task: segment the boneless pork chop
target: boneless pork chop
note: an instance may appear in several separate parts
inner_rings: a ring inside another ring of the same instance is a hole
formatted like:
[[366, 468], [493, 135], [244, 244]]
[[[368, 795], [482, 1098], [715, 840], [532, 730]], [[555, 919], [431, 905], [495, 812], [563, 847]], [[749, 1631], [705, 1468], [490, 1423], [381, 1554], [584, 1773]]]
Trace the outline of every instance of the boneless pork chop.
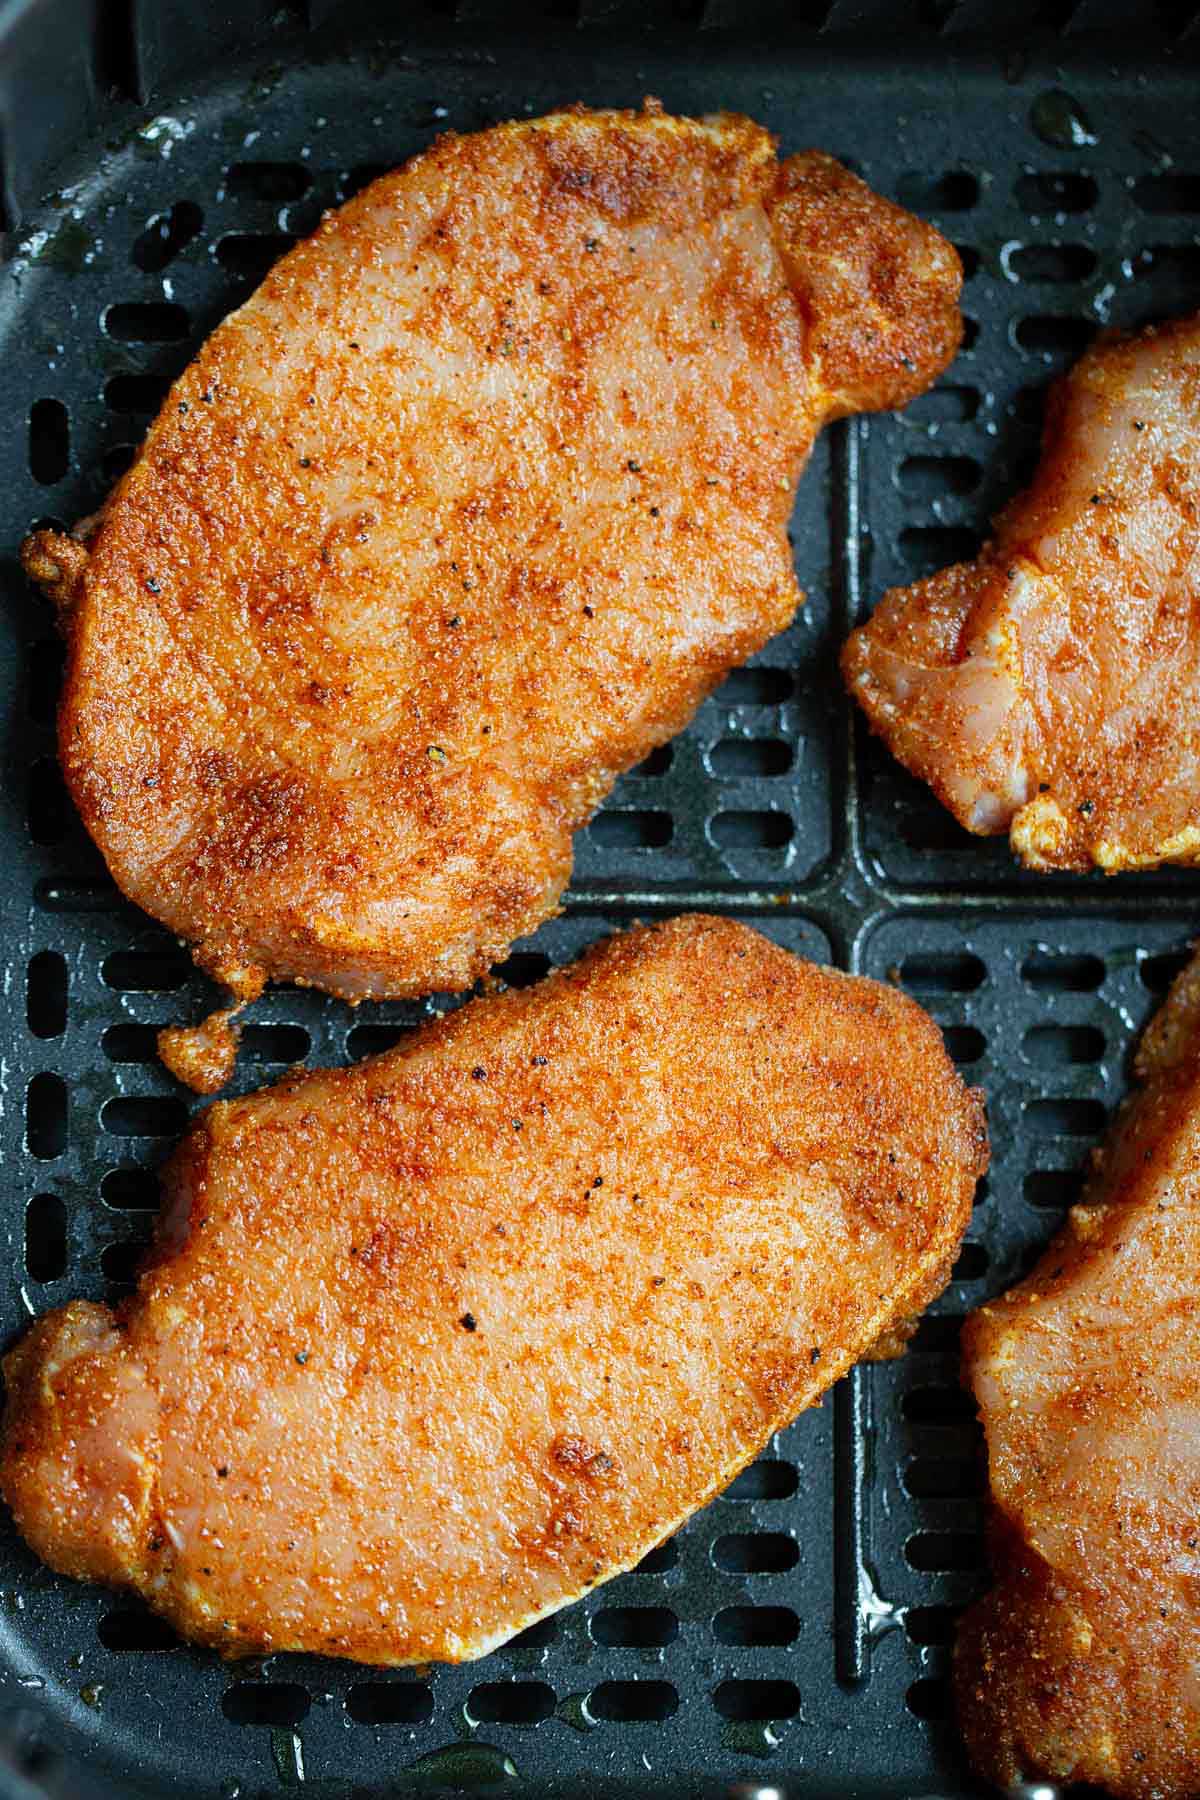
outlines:
[[461, 989], [554, 910], [571, 868], [570, 838], [622, 772], [678, 730], [723, 675], [789, 622], [800, 599], [785, 533], [796, 483], [817, 429], [841, 412], [897, 405], [933, 380], [959, 343], [959, 260], [939, 236], [816, 152], [777, 162], [772, 137], [746, 118], [679, 119], [651, 106], [641, 113], [566, 112], [440, 142], [327, 218], [214, 334], [171, 393], [139, 457], [81, 541], [42, 531], [27, 541], [24, 564], [60, 602], [70, 650], [59, 737], [67, 784], [122, 890], [194, 944], [201, 965], [243, 997], [269, 976], [310, 982], [347, 997]]
[[834, 1379], [945, 1284], [987, 1154], [980, 1096], [964, 1088], [929, 1017], [895, 990], [804, 964], [733, 921], [691, 917], [616, 938], [538, 987], [477, 1000], [360, 1067], [298, 1077], [206, 1112], [170, 1165], [158, 1245], [133, 1297], [117, 1309], [75, 1302], [44, 1317], [8, 1357], [0, 1484], [27, 1541], [58, 1570], [134, 1588], [188, 1636], [230, 1652], [311, 1649], [384, 1665], [473, 1658], [642, 1557], [725, 1484]]
[[1031, 488], [1004, 512], [980, 558], [885, 595], [873, 618], [850, 638], [843, 660], [847, 681], [875, 730], [971, 832], [1009, 833], [1013, 847], [1032, 868], [1110, 871], [1200, 859], [1200, 317], [1100, 343], [1051, 394], [1040, 469]]
[[1083, 1204], [1027, 1280], [967, 1322], [965, 1364], [985, 1425], [995, 1514], [993, 1540], [997, 1586], [964, 1620], [955, 1657], [959, 1705], [969, 1747], [981, 1773], [1002, 1787], [1024, 1777], [1095, 1783], [1131, 1800], [1191, 1800], [1200, 1790], [1200, 1195], [1200, 961], [1182, 975], [1143, 1043], [1138, 1069], [1142, 1084], [1118, 1121]]

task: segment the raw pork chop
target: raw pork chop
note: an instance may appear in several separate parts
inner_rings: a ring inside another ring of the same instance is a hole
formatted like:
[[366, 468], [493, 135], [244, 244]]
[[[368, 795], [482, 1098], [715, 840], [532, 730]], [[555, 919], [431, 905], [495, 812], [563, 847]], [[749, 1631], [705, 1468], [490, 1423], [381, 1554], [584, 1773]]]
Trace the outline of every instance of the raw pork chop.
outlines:
[[1109, 339], [1089, 353], [1051, 396], [1041, 465], [1033, 486], [997, 520], [996, 534], [975, 563], [955, 565], [909, 588], [889, 591], [872, 619], [851, 637], [844, 653], [845, 678], [873, 726], [908, 768], [927, 781], [967, 830], [1009, 834], [1015, 851], [1034, 869], [1113, 871], [1200, 860], [1200, 321], [1193, 318], [1125, 339]]
[[[895, 406], [930, 383], [959, 343], [959, 261], [940, 237], [816, 152], [777, 162], [772, 138], [746, 118], [684, 119], [644, 113], [565, 112], [439, 143], [327, 218], [214, 334], [172, 391], [138, 459], [82, 542], [42, 531], [25, 545], [25, 565], [59, 599], [71, 647], [59, 739], [69, 789], [122, 890], [195, 946], [199, 963], [242, 998], [269, 977], [307, 981], [349, 998], [462, 989], [554, 910], [571, 871], [571, 837], [624, 771], [677, 731], [728, 670], [788, 624], [800, 600], [785, 532], [797, 480], [818, 427], [846, 410]], [[220, 1085], [229, 1044], [217, 1039], [208, 1070], [172, 1059], [201, 1086]]]
[[1143, 1084], [1119, 1119], [1083, 1203], [1027, 1281], [968, 1321], [965, 1363], [986, 1427], [993, 1498], [996, 1587], [964, 1620], [957, 1649], [959, 1712], [979, 1772], [1002, 1787], [1032, 1776], [1095, 1783], [1136, 1800], [1190, 1800], [1200, 1792], [1200, 1183], [1200, 962], [1192, 963], [1143, 1040], [1137, 1071]]
[[475, 1001], [363, 1066], [292, 1078], [263, 1093], [210, 1109], [169, 1168], [159, 1244], [133, 1298], [117, 1310], [76, 1302], [44, 1317], [9, 1356], [0, 1484], [29, 1543], [58, 1570], [135, 1588], [188, 1636], [230, 1652], [312, 1649], [384, 1665], [473, 1658], [638, 1560], [714, 1494], [855, 1360], [944, 1286], [986, 1157], [981, 1097], [964, 1089], [928, 1016], [894, 989], [809, 966], [732, 921], [691, 917], [616, 938], [538, 987]]

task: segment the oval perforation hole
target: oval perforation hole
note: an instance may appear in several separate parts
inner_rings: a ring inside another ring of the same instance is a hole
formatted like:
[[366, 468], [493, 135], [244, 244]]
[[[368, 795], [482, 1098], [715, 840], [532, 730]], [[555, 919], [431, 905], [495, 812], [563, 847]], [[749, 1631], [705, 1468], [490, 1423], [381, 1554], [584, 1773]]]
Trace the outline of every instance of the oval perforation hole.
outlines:
[[908, 956], [900, 966], [900, 979], [903, 986], [914, 994], [966, 993], [980, 989], [986, 977], [986, 966], [979, 956], [966, 951], [917, 953]]
[[30, 720], [40, 724], [50, 724], [55, 718], [64, 665], [64, 647], [61, 639], [41, 639], [29, 647], [27, 659], [26, 686], [26, 702]]
[[1096, 254], [1085, 244], [1028, 244], [1009, 251], [1006, 268], [1018, 281], [1048, 284], [1070, 284], [1085, 281], [1094, 274], [1097, 264]]
[[170, 379], [162, 375], [135, 373], [122, 373], [112, 377], [106, 384], [104, 392], [105, 404], [109, 410], [146, 417], [152, 416], [159, 411], [171, 384]]
[[1014, 335], [1016, 344], [1022, 349], [1047, 356], [1059, 355], [1077, 358], [1088, 346], [1095, 335], [1096, 326], [1086, 320], [1070, 315], [1034, 315], [1021, 319], [1016, 325]]
[[122, 1167], [107, 1171], [101, 1182], [101, 1197], [107, 1206], [122, 1211], [155, 1211], [160, 1204], [161, 1194], [158, 1178], [154, 1171], [143, 1167]]
[[956, 1065], [966, 1067], [980, 1060], [986, 1048], [986, 1041], [982, 1032], [973, 1026], [954, 1025], [943, 1028], [943, 1037], [947, 1051]]
[[922, 1457], [913, 1459], [908, 1465], [903, 1477], [906, 1490], [913, 1498], [928, 1499], [976, 1498], [984, 1491], [985, 1479], [982, 1458]]
[[105, 1246], [100, 1255], [100, 1268], [106, 1279], [116, 1284], [131, 1285], [135, 1282], [148, 1248], [147, 1240], [113, 1242]]
[[1103, 1103], [1097, 1100], [1074, 1097], [1048, 1097], [1027, 1102], [1024, 1111], [1025, 1122], [1034, 1135], [1046, 1137], [1057, 1136], [1095, 1137], [1102, 1132], [1107, 1121], [1107, 1111]]
[[673, 762], [674, 752], [672, 744], [657, 746], [637, 765], [629, 772], [633, 777], [649, 779], [662, 777], [668, 772]]
[[26, 1005], [27, 1022], [33, 1035], [44, 1040], [61, 1036], [67, 1026], [68, 970], [66, 959], [60, 952], [42, 951], [33, 956], [27, 968]]
[[922, 171], [911, 171], [902, 175], [897, 184], [897, 197], [901, 205], [921, 213], [943, 213], [969, 210], [976, 205], [979, 197], [979, 183], [975, 175], [966, 170], [958, 169], [935, 174]]
[[504, 1648], [509, 1651], [520, 1650], [539, 1650], [547, 1647], [555, 1641], [558, 1635], [559, 1621], [557, 1616], [551, 1615], [537, 1621], [508, 1641]]
[[793, 754], [791, 746], [779, 739], [727, 738], [715, 744], [709, 754], [709, 764], [712, 774], [719, 779], [754, 779], [778, 777], [787, 773], [792, 766]]
[[736, 851], [764, 851], [781, 849], [791, 841], [795, 830], [794, 822], [789, 814], [779, 811], [727, 811], [716, 814], [710, 821], [709, 830], [713, 842], [722, 849]]
[[57, 1194], [43, 1192], [34, 1195], [26, 1205], [24, 1225], [24, 1263], [30, 1280], [40, 1284], [60, 1279], [66, 1272], [68, 1246], [66, 1208]]
[[26, 1126], [26, 1144], [31, 1154], [40, 1160], [51, 1160], [63, 1154], [67, 1148], [68, 1132], [67, 1089], [62, 1077], [52, 1072], [44, 1071], [33, 1076], [27, 1087], [25, 1104]]
[[673, 822], [670, 814], [662, 811], [634, 810], [612, 810], [601, 812], [592, 820], [589, 830], [594, 841], [603, 848], [627, 850], [647, 850], [665, 847], [671, 840], [673, 833]]
[[382, 1053], [392, 1048], [408, 1034], [410, 1028], [401, 1023], [379, 1022], [365, 1022], [351, 1028], [347, 1035], [346, 1042], [347, 1053], [355, 1059]]
[[904, 459], [899, 468], [897, 478], [901, 491], [909, 498], [928, 505], [947, 496], [961, 496], [971, 492], [978, 484], [982, 473], [981, 466], [974, 458], [964, 456], [914, 455]]
[[262, 161], [238, 161], [228, 167], [225, 178], [226, 189], [231, 195], [281, 205], [303, 198], [310, 188], [312, 179], [308, 170], [301, 163]]
[[1098, 988], [1104, 979], [1105, 965], [1099, 957], [1089, 954], [1077, 954], [1040, 949], [1028, 955], [1021, 967], [1021, 978], [1030, 986], [1038, 990], [1054, 992], [1086, 992]]
[[986, 1248], [980, 1243], [968, 1240], [961, 1247], [957, 1258], [953, 1266], [951, 1279], [957, 1282], [981, 1280], [987, 1272], [990, 1260]]
[[546, 977], [550, 973], [551, 964], [549, 956], [542, 952], [526, 951], [516, 951], [494, 967], [493, 973], [509, 987], [521, 989], [531, 987]]
[[138, 446], [128, 442], [112, 445], [103, 452], [100, 464], [102, 476], [106, 485], [111, 487], [131, 467], [138, 453]]
[[1099, 187], [1092, 176], [1075, 171], [1025, 173], [1016, 180], [1014, 191], [1016, 199], [1021, 208], [1032, 215], [1085, 212], [1095, 206]]
[[428, 1723], [434, 1712], [434, 1696], [425, 1683], [409, 1681], [373, 1681], [356, 1683], [347, 1690], [345, 1705], [347, 1714], [358, 1723], [374, 1727], [397, 1725], [417, 1726]]
[[599, 1684], [588, 1696], [587, 1709], [594, 1719], [626, 1723], [658, 1723], [670, 1718], [678, 1709], [680, 1699], [674, 1686], [666, 1681], [647, 1680], [643, 1681], [610, 1681]]
[[101, 1272], [108, 1282], [119, 1282], [130, 1287], [137, 1278], [149, 1245], [149, 1238], [135, 1238], [128, 1240], [123, 1239], [115, 1244], [107, 1244], [101, 1252]]
[[150, 1095], [129, 1095], [110, 1098], [102, 1107], [100, 1117], [103, 1130], [114, 1136], [137, 1138], [167, 1138], [177, 1136], [187, 1124], [188, 1109], [184, 1101], [176, 1096]]
[[977, 1415], [976, 1402], [971, 1394], [957, 1385], [937, 1384], [926, 1384], [911, 1387], [901, 1396], [901, 1409], [904, 1417], [912, 1423], [922, 1425], [946, 1425], [957, 1426], [975, 1421]]
[[122, 1606], [104, 1614], [98, 1623], [97, 1632], [100, 1642], [106, 1649], [123, 1653], [161, 1653], [181, 1648], [182, 1641], [166, 1620], [149, 1611]]
[[303, 1061], [312, 1046], [308, 1029], [295, 1024], [279, 1023], [260, 1023], [246, 1026], [242, 1031], [239, 1042], [242, 1055], [247, 1062], [261, 1064], [294, 1064]]
[[636, 1566], [632, 1573], [646, 1575], [658, 1575], [672, 1570], [678, 1564], [678, 1547], [675, 1539], [669, 1539], [648, 1552]]
[[103, 316], [103, 328], [107, 336], [117, 341], [135, 343], [165, 343], [182, 341], [188, 336], [190, 327], [187, 313], [181, 305], [163, 301], [117, 303], [108, 307]]
[[479, 1684], [471, 1690], [467, 1703], [467, 1709], [471, 1717], [479, 1723], [534, 1726], [549, 1718], [554, 1712], [556, 1701], [554, 1690], [544, 1682], [530, 1681], [502, 1681]]
[[215, 249], [216, 258], [224, 269], [237, 277], [260, 282], [278, 260], [292, 247], [295, 239], [285, 233], [232, 233], [220, 238]]
[[1200, 175], [1178, 170], [1143, 176], [1135, 182], [1132, 191], [1135, 202], [1143, 210], [1152, 214], [1185, 214], [1200, 213]]
[[679, 1635], [679, 1621], [674, 1612], [664, 1607], [609, 1607], [598, 1611], [590, 1621], [591, 1636], [596, 1643], [612, 1647], [652, 1648], [667, 1646]]
[[32, 764], [29, 773], [27, 816], [30, 837], [37, 846], [46, 847], [56, 844], [66, 835], [71, 815], [71, 803], [57, 761], [51, 758], [41, 758]]
[[1081, 1198], [1085, 1181], [1085, 1171], [1080, 1169], [1065, 1171], [1038, 1169], [1025, 1174], [1023, 1190], [1026, 1201], [1036, 1207], [1057, 1210], [1064, 1210], [1076, 1204]]
[[973, 387], [960, 384], [949, 384], [931, 390], [909, 402], [900, 416], [905, 421], [920, 424], [965, 423], [975, 419], [980, 403], [980, 392]]
[[712, 1623], [713, 1635], [723, 1644], [746, 1648], [790, 1645], [799, 1633], [799, 1618], [792, 1608], [784, 1607], [733, 1606], [724, 1609], [715, 1616]]
[[905, 1698], [906, 1707], [915, 1716], [924, 1721], [936, 1721], [948, 1718], [952, 1710], [950, 1686], [946, 1678], [922, 1677], [908, 1687]]
[[101, 970], [103, 982], [114, 990], [132, 992], [171, 992], [181, 987], [191, 975], [193, 967], [191, 960], [183, 950], [172, 946], [163, 946], [155, 949], [115, 951], [105, 958]]
[[908, 1608], [905, 1617], [905, 1630], [911, 1642], [923, 1646], [949, 1645], [953, 1642], [962, 1609], [946, 1605], [931, 1605]]
[[1135, 280], [1162, 279], [1177, 282], [1187, 287], [1194, 286], [1200, 279], [1200, 245], [1192, 244], [1173, 245], [1165, 244], [1146, 245], [1129, 259], [1129, 270]]
[[963, 1320], [959, 1315], [926, 1313], [921, 1317], [909, 1342], [909, 1349], [914, 1352], [945, 1353], [959, 1351]]
[[798, 1478], [796, 1467], [785, 1461], [773, 1459], [763, 1459], [750, 1465], [740, 1473], [725, 1491], [723, 1498], [730, 1501], [746, 1502], [783, 1499], [789, 1497], [797, 1490]]
[[790, 699], [794, 684], [792, 674], [784, 669], [767, 667], [732, 669], [715, 695], [717, 703], [726, 707], [749, 705], [779, 705]]
[[929, 575], [951, 564], [972, 560], [978, 548], [979, 539], [976, 533], [965, 527], [937, 526], [906, 527], [899, 533], [899, 546], [902, 556], [914, 576]]
[[36, 482], [46, 486], [60, 482], [68, 472], [70, 460], [70, 424], [68, 410], [61, 400], [53, 398], [36, 400], [30, 410], [28, 429], [28, 457], [30, 472]]
[[984, 1567], [985, 1549], [983, 1535], [978, 1532], [956, 1531], [923, 1531], [912, 1534], [905, 1544], [905, 1559], [913, 1570], [929, 1573], [970, 1571]]
[[1044, 1068], [1094, 1064], [1102, 1060], [1106, 1046], [1104, 1034], [1096, 1027], [1085, 1025], [1039, 1025], [1026, 1030], [1022, 1042], [1023, 1053], [1031, 1063]]
[[751, 1679], [732, 1679], [720, 1682], [713, 1694], [713, 1705], [720, 1715], [728, 1720], [758, 1721], [791, 1717], [800, 1709], [800, 1693], [795, 1684], [789, 1680]]
[[231, 1722], [240, 1725], [259, 1725], [279, 1728], [294, 1727], [302, 1722], [310, 1710], [311, 1698], [307, 1690], [297, 1683], [243, 1681], [227, 1689], [221, 1696], [222, 1711]]
[[158, 273], [165, 269], [202, 230], [203, 214], [196, 204], [187, 200], [179, 200], [169, 210], [152, 215], [143, 231], [132, 246], [131, 257], [137, 267], [146, 273]]
[[1186, 947], [1178, 950], [1140, 958], [1138, 966], [1139, 977], [1146, 988], [1155, 995], [1164, 995], [1171, 984], [1187, 965], [1191, 953]]
[[782, 1533], [725, 1533], [713, 1542], [711, 1556], [715, 1566], [726, 1573], [747, 1575], [780, 1573], [793, 1568], [798, 1561], [799, 1553], [795, 1540]]

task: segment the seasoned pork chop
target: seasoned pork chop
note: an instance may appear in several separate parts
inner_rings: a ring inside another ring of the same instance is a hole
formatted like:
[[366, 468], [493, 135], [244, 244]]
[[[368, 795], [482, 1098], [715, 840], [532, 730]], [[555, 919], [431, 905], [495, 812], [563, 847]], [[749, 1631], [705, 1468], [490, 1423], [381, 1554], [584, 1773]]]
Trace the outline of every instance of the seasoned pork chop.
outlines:
[[1009, 832], [1014, 849], [1033, 869], [1116, 870], [1200, 861], [1200, 317], [1121, 339], [1110, 338], [1089, 353], [1051, 395], [1041, 465], [1033, 486], [997, 520], [995, 536], [974, 563], [955, 565], [907, 589], [891, 590], [845, 648], [844, 668], [849, 687], [893, 752], [975, 833]]
[[59, 737], [67, 784], [122, 890], [194, 944], [201, 965], [243, 997], [269, 977], [307, 981], [349, 998], [462, 989], [554, 910], [571, 870], [570, 838], [624, 771], [677, 731], [725, 673], [788, 623], [800, 600], [785, 532], [797, 480], [818, 427], [846, 410], [895, 406], [930, 383], [958, 346], [960, 264], [942, 238], [816, 152], [777, 162], [771, 137], [746, 118], [678, 119], [652, 107], [640, 114], [567, 112], [440, 142], [330, 216], [213, 335], [171, 393], [137, 460], [82, 543], [42, 531], [25, 544], [25, 565], [60, 602], [71, 647]]
[[1200, 1792], [1200, 1189], [1200, 961], [1181, 977], [1144, 1041], [1137, 1071], [1143, 1084], [1120, 1117], [1083, 1203], [1027, 1281], [968, 1321], [965, 1363], [986, 1427], [995, 1518], [993, 1543], [997, 1585], [962, 1623], [955, 1673], [962, 1721], [976, 1767], [999, 1786], [1034, 1777], [1095, 1783], [1137, 1800], [1190, 1800]]
[[0, 1485], [28, 1542], [58, 1570], [135, 1588], [186, 1635], [229, 1652], [312, 1649], [384, 1665], [473, 1658], [638, 1560], [716, 1492], [884, 1333], [923, 1306], [945, 1283], [987, 1154], [980, 1096], [964, 1089], [928, 1016], [895, 990], [804, 964], [737, 923], [693, 916], [616, 938], [538, 987], [474, 1001], [363, 1066], [299, 1077], [207, 1112], [170, 1165], [158, 1245], [133, 1297], [116, 1310], [75, 1302], [41, 1319], [8, 1358]]

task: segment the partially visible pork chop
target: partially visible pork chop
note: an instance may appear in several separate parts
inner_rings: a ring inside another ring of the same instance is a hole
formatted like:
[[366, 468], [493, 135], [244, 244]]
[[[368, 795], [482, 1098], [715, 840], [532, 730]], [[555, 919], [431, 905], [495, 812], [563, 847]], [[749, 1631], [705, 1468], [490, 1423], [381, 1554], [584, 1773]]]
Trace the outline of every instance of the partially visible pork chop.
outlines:
[[1109, 338], [1088, 354], [1051, 396], [1041, 465], [1032, 487], [997, 520], [995, 536], [974, 563], [954, 565], [909, 588], [891, 590], [846, 646], [842, 663], [850, 690], [894, 753], [932, 788], [967, 830], [1008, 834], [1027, 866], [1045, 870], [1127, 869], [1200, 861], [1200, 316], [1124, 339]]
[[133, 1298], [116, 1310], [76, 1302], [43, 1318], [9, 1356], [0, 1484], [27, 1541], [58, 1570], [135, 1588], [191, 1638], [233, 1652], [311, 1649], [384, 1665], [473, 1658], [639, 1559], [715, 1493], [877, 1339], [918, 1310], [945, 1284], [987, 1155], [980, 1095], [965, 1090], [929, 1017], [895, 990], [804, 964], [736, 922], [692, 917], [615, 938], [538, 987], [475, 1001], [368, 1064], [301, 1077], [207, 1112], [170, 1165], [158, 1248]]
[[1200, 1791], [1200, 1215], [1200, 960], [1192, 960], [1143, 1040], [1137, 1071], [1142, 1084], [1122, 1111], [1083, 1203], [1026, 1281], [970, 1318], [964, 1338], [965, 1364], [986, 1428], [994, 1512], [993, 1540], [996, 1586], [964, 1619], [955, 1655], [959, 1709], [978, 1772], [1001, 1787], [1038, 1779], [1100, 1784], [1125, 1800], [1192, 1800]]
[[[140, 454], [83, 544], [43, 531], [25, 545], [25, 565], [61, 603], [70, 649], [59, 741], [69, 789], [122, 890], [195, 945], [201, 965], [242, 996], [270, 977], [307, 981], [349, 998], [462, 989], [554, 910], [571, 868], [571, 837], [623, 771], [676, 732], [727, 671], [789, 622], [800, 599], [785, 533], [796, 483], [818, 427], [845, 410], [896, 405], [931, 382], [959, 343], [959, 261], [943, 239], [816, 152], [778, 163], [770, 135], [742, 117], [682, 120], [651, 106], [641, 113], [565, 112], [439, 143], [328, 217], [215, 332], [172, 391]], [[229, 1043], [219, 1031], [209, 1036], [207, 1086], [219, 1081]]]

